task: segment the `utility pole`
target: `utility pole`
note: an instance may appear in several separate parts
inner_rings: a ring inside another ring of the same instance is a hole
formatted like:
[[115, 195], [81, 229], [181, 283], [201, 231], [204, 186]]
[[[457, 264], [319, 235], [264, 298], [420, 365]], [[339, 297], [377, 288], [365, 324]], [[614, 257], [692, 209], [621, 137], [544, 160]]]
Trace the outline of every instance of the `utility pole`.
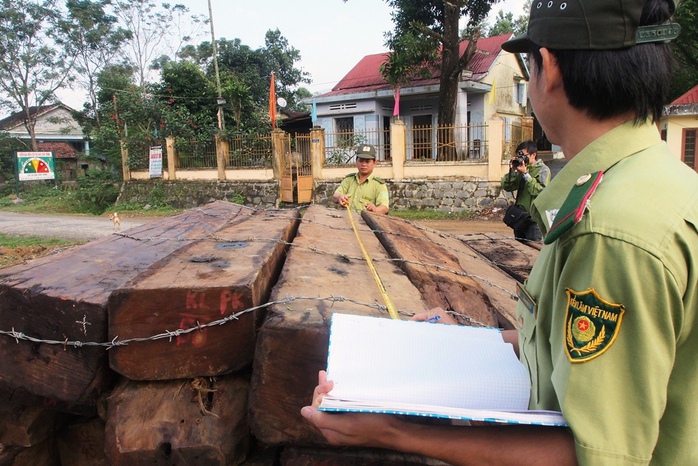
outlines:
[[217, 87], [218, 121], [219, 132], [225, 130], [225, 122], [223, 110], [223, 106], [226, 102], [222, 95], [221, 84], [220, 80], [217, 56], [217, 46], [215, 38], [213, 16], [212, 11], [211, 0], [208, 0], [209, 13], [211, 33], [213, 52], [213, 61]]

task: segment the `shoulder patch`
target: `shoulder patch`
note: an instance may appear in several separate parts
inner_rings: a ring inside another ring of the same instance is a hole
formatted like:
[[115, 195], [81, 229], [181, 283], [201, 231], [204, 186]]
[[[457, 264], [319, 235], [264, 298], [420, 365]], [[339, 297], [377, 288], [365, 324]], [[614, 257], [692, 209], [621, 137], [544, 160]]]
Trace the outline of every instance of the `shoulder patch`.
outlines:
[[544, 239], [544, 244], [551, 244], [563, 234], [573, 227], [576, 223], [580, 222], [589, 204], [590, 199], [595, 192], [603, 177], [603, 170], [595, 173], [584, 175], [578, 179], [560, 208], [556, 214], [553, 222]]
[[567, 288], [566, 292], [568, 300], [565, 321], [565, 350], [568, 358], [572, 363], [576, 363], [588, 361], [604, 353], [612, 344], [619, 333], [625, 309], [622, 304], [613, 304], [601, 298], [593, 288], [582, 292], [577, 292]]

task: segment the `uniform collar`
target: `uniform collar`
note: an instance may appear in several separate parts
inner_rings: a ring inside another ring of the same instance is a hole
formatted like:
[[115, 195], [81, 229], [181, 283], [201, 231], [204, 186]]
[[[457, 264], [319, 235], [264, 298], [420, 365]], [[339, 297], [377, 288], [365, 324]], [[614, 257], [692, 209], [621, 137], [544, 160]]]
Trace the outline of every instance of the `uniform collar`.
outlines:
[[553, 178], [549, 184], [537, 197], [533, 203], [532, 214], [537, 221], [544, 226], [543, 233], [547, 232], [550, 225], [545, 212], [554, 211], [559, 208], [566, 198], [570, 190], [581, 176], [603, 170], [605, 171], [623, 159], [656, 144], [661, 141], [658, 129], [653, 123], [647, 123], [635, 126], [631, 120], [614, 128], [592, 142], [567, 163], [559, 173]]
[[[375, 175], [375, 171], [368, 176], [364, 182], [367, 182], [373, 179]], [[355, 174], [355, 177], [358, 185], [359, 183], [360, 185], [359, 180], [360, 172], [359, 174], [358, 170]]]

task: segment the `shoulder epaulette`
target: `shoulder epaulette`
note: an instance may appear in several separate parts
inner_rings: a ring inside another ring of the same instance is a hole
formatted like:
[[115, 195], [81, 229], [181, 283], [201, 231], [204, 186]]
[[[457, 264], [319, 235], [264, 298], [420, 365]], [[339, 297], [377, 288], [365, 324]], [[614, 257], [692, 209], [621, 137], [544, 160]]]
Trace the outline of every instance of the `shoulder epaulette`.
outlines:
[[376, 177], [374, 177], [374, 180], [382, 184], [385, 184], [385, 182], [382, 178]]
[[552, 243], [576, 224], [580, 222], [589, 204], [590, 199], [596, 190], [603, 177], [603, 170], [595, 173], [580, 176], [571, 190], [557, 213], [553, 222], [544, 239], [544, 244], [550, 244]]
[[355, 173], [350, 173], [345, 176], [345, 178], [356, 176], [359, 173], [357, 172], [353, 172]]

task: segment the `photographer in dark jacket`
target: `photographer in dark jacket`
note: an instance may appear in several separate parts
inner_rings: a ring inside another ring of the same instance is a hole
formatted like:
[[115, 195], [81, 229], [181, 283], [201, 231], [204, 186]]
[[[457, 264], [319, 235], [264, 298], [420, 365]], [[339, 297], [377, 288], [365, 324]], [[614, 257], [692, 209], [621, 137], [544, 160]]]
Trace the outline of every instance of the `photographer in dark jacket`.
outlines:
[[[531, 205], [535, 199], [550, 181], [551, 177], [550, 169], [541, 160], [537, 160], [537, 147], [534, 141], [524, 141], [516, 147], [516, 156], [511, 158], [510, 170], [501, 180], [502, 189], [512, 192], [517, 190], [515, 204], [527, 212], [531, 211]], [[519, 240], [541, 241], [542, 235], [538, 225], [529, 217], [522, 225], [514, 229], [514, 237]]]

